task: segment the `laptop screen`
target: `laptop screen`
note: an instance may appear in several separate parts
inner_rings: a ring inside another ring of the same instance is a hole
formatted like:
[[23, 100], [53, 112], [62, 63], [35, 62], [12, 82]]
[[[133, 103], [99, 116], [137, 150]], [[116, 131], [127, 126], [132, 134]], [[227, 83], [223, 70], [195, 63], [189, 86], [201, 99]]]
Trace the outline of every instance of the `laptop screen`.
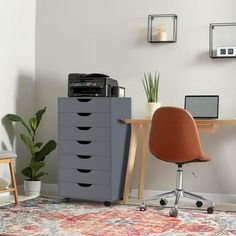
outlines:
[[186, 96], [185, 97], [185, 103], [184, 108], [190, 112], [193, 117], [193, 118], [197, 118], [214, 119], [218, 118], [219, 104], [219, 96], [217, 95], [188, 95]]

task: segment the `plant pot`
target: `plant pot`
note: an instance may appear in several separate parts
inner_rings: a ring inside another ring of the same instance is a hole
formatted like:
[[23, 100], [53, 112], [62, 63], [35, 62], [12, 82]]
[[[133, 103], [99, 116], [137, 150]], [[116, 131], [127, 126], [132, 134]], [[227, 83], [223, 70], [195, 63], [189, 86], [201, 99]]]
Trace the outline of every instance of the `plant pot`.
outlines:
[[32, 181], [24, 180], [24, 188], [25, 196], [36, 196], [40, 195], [41, 185], [41, 180], [37, 181]]
[[161, 103], [159, 102], [148, 102], [148, 106], [149, 116], [151, 119], [153, 115], [156, 110], [161, 107]]

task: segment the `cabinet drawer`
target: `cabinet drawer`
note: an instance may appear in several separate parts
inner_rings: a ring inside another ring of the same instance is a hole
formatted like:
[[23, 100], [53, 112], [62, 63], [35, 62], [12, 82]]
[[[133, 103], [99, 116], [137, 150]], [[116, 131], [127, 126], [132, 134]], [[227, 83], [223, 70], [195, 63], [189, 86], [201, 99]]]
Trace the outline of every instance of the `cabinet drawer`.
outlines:
[[110, 199], [110, 188], [109, 186], [99, 185], [84, 185], [81, 183], [71, 183], [63, 182], [59, 184], [59, 192], [61, 196], [68, 197], [84, 199], [107, 201], [111, 200]]
[[85, 141], [66, 141], [64, 140], [60, 142], [59, 149], [60, 154], [66, 154], [85, 155], [91, 155], [106, 156], [110, 156], [110, 143], [106, 142]]
[[110, 172], [100, 171], [93, 170], [89, 169], [60, 169], [60, 182], [68, 182], [77, 183], [96, 184], [107, 185], [109, 186], [111, 182], [110, 179]]
[[110, 128], [96, 128], [89, 126], [80, 126], [76, 127], [59, 127], [59, 139], [62, 140], [85, 140], [98, 141], [102, 141], [106, 142], [110, 141]]
[[59, 112], [109, 112], [110, 110], [110, 100], [106, 98], [59, 98]]
[[63, 168], [77, 168], [84, 169], [99, 170], [110, 171], [110, 157], [104, 157], [84, 155], [61, 155], [60, 158], [60, 167]]
[[82, 127], [80, 126], [99, 127], [109, 127], [110, 125], [110, 114], [108, 113], [87, 113], [80, 112], [76, 113], [59, 113], [59, 126], [75, 126]]

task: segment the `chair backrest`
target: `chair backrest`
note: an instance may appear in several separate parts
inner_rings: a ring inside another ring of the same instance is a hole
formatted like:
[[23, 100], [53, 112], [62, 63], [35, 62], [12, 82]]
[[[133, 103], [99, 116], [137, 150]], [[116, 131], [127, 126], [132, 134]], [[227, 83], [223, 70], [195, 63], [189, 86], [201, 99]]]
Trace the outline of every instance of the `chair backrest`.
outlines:
[[150, 133], [149, 144], [150, 151], [153, 155], [159, 159], [170, 162], [175, 163], [183, 163], [200, 160], [204, 160], [204, 156], [203, 152], [201, 148], [198, 131], [194, 120], [189, 112], [181, 108], [173, 107], [161, 107], [155, 111], [152, 120]]

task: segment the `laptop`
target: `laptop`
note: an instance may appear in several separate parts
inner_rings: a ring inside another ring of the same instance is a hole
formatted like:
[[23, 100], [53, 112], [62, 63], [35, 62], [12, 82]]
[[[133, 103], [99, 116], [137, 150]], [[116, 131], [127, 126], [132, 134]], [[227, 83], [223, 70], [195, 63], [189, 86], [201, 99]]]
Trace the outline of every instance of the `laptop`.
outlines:
[[193, 118], [202, 119], [216, 119], [218, 118], [219, 110], [219, 95], [186, 95], [185, 98], [184, 108], [188, 111], [190, 112], [193, 117]]

